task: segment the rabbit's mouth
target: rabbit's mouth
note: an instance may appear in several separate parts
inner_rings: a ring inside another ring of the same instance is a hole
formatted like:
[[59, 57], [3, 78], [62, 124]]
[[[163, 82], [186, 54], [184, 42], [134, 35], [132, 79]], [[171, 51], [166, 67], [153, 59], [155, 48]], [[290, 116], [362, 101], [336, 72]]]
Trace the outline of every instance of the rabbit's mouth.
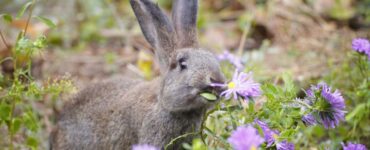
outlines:
[[202, 92], [206, 92], [214, 94], [218, 96], [221, 94], [224, 89], [222, 87], [218, 87], [208, 86], [204, 88], [200, 91]]
[[[215, 102], [219, 101], [221, 97], [219, 96], [222, 91], [222, 89], [217, 88], [213, 87], [209, 87], [211, 86], [204, 88], [198, 92], [198, 94], [201, 98], [203, 100], [206, 102]], [[200, 95], [205, 93], [209, 94], [215, 97], [215, 99], [208, 99]]]

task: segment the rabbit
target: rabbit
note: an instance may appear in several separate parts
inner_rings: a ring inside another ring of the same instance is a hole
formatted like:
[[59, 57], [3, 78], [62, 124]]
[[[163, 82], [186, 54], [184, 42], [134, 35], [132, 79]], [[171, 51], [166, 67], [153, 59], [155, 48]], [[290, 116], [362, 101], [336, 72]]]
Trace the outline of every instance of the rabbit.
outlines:
[[[223, 83], [225, 79], [216, 56], [209, 51], [198, 46], [197, 31], [196, 27], [198, 6], [198, 0], [175, 0], [173, 3], [172, 20], [168, 19], [164, 12], [158, 6], [150, 0], [129, 0], [145, 38], [154, 49], [156, 61], [159, 63], [160, 75], [151, 81], [145, 81], [123, 77], [112, 79], [91, 85], [81, 91], [70, 100], [57, 117], [56, 129], [52, 134], [50, 147], [55, 150], [66, 149], [70, 150], [131, 149], [134, 144], [148, 144], [163, 149], [172, 139], [185, 134], [199, 131], [204, 113], [218, 102], [211, 102], [200, 96], [200, 93], [214, 91], [219, 94], [222, 90], [209, 85], [214, 82]], [[182, 142], [191, 142], [193, 136], [188, 136], [177, 141], [167, 149], [182, 149]]]

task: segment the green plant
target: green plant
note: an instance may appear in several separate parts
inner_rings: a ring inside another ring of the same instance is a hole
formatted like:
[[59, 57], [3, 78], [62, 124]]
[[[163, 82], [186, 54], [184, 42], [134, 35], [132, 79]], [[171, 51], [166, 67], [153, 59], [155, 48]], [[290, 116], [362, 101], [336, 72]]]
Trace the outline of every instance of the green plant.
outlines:
[[[0, 147], [7, 147], [11, 150], [28, 148], [33, 149], [39, 149], [40, 145], [40, 129], [42, 125], [40, 121], [40, 114], [36, 104], [47, 97], [51, 97], [51, 99], [56, 99], [61, 93], [74, 88], [68, 79], [64, 78], [60, 80], [51, 80], [41, 83], [34, 80], [31, 74], [32, 58], [35, 55], [40, 53], [46, 46], [46, 36], [41, 36], [33, 40], [26, 37], [27, 28], [31, 18], [33, 18], [32, 13], [36, 1], [35, 0], [24, 5], [17, 15], [18, 20], [28, 9], [29, 12], [27, 24], [24, 30], [20, 32], [13, 48], [11, 56], [4, 59], [0, 62], [8, 61], [12, 61], [14, 72], [10, 75], [5, 75], [0, 72], [0, 90], [0, 129], [3, 128], [7, 131], [1, 135], [4, 141], [0, 143]], [[35, 17], [50, 27], [55, 27], [51, 20], [37, 16]], [[6, 21], [10, 22], [13, 21], [13, 17], [8, 14], [3, 14], [1, 15]], [[6, 41], [2, 37], [2, 42], [7, 45]], [[1, 38], [3, 35], [0, 30]]]
[[[369, 81], [370, 71], [369, 67], [370, 63], [366, 55], [358, 53], [351, 52], [346, 60], [339, 64], [331, 65], [331, 71], [321, 79], [310, 84], [318, 83], [324, 81], [333, 87], [338, 88], [345, 100], [345, 120], [341, 123], [336, 125], [335, 128], [326, 126], [323, 122], [319, 123], [324, 125], [310, 125], [305, 122], [303, 117], [315, 110], [319, 111], [326, 110], [327, 105], [323, 99], [319, 98], [317, 104], [311, 104], [304, 100], [297, 98], [300, 91], [296, 84], [292, 79], [292, 75], [286, 73], [272, 80], [278, 82], [273, 84], [269, 80], [264, 82], [261, 87], [263, 92], [263, 96], [257, 99], [247, 101], [242, 99], [234, 100], [228, 100], [224, 99], [212, 110], [207, 113], [200, 133], [193, 133], [199, 135], [199, 138], [194, 140], [192, 145], [185, 143], [183, 148], [195, 150], [202, 150], [209, 149], [213, 150], [224, 149], [232, 149], [229, 138], [233, 132], [240, 126], [253, 125], [258, 127], [260, 133], [266, 136], [266, 129], [257, 125], [256, 119], [265, 122], [267, 126], [277, 134], [273, 136], [276, 142], [271, 147], [266, 144], [261, 145], [261, 149], [269, 149], [285, 141], [293, 143], [303, 149], [309, 149], [313, 148], [322, 149], [341, 149], [341, 143], [350, 142], [368, 144], [367, 138], [370, 134], [368, 129], [370, 110], [370, 94], [368, 90], [370, 87]], [[225, 73], [229, 78], [232, 71], [230, 65], [226, 65], [229, 67], [222, 67]], [[314, 92], [314, 97], [322, 97], [319, 93]], [[182, 138], [184, 135], [174, 139]], [[307, 96], [306, 90], [303, 90]]]

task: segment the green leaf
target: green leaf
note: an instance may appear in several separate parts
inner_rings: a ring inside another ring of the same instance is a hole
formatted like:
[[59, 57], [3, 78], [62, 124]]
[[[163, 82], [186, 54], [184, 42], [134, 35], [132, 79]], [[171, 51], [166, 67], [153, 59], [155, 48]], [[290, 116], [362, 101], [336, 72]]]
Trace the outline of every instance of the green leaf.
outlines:
[[217, 96], [211, 93], [201, 93], [200, 95], [206, 99], [212, 101], [213, 101], [217, 100]]
[[290, 128], [294, 122], [295, 121], [291, 118], [287, 117], [281, 120], [284, 120], [282, 122], [282, 126], [283, 124], [284, 128]]
[[47, 41], [45, 36], [40, 36], [42, 37], [38, 37], [33, 43], [33, 44], [36, 48], [41, 49], [45, 47], [47, 45]]
[[286, 138], [291, 136], [295, 134], [295, 130], [293, 129], [289, 129], [282, 131], [280, 135], [280, 137], [282, 137]]
[[192, 148], [194, 150], [207, 150], [207, 148], [200, 139], [194, 139], [192, 143], [193, 143]]
[[44, 17], [38, 16], [34, 17], [36, 18], [45, 24], [49, 27], [51, 28], [55, 28], [56, 26], [51, 20]]
[[294, 108], [291, 110], [292, 111], [288, 113], [290, 114], [286, 114], [289, 116], [293, 118], [301, 118], [302, 116], [300, 109], [301, 108]]
[[28, 112], [23, 115], [24, 123], [24, 124], [27, 128], [28, 129], [34, 132], [37, 131], [37, 130], [39, 127], [37, 123], [37, 120], [33, 113], [30, 111]]
[[356, 108], [345, 117], [346, 121], [349, 121], [360, 113], [365, 111], [366, 107], [366, 104], [364, 103], [362, 104], [361, 104], [357, 106], [356, 107]]
[[38, 140], [34, 137], [28, 137], [26, 142], [27, 146], [31, 147], [29, 148], [37, 149], [37, 148], [39, 144], [38, 145]]
[[13, 20], [12, 16], [8, 14], [1, 14], [0, 17], [2, 17], [6, 22], [11, 23]]
[[22, 6], [21, 10], [18, 12], [16, 19], [18, 19], [22, 17], [27, 9], [29, 7], [33, 4], [32, 0], [31, 2], [29, 2]]
[[15, 118], [15, 120], [14, 118], [12, 122], [11, 133], [13, 134], [17, 133], [19, 130], [21, 126], [22, 120], [18, 119], [20, 118]]
[[8, 120], [11, 112], [11, 107], [5, 104], [1, 104], [0, 107], [0, 119], [3, 120]]
[[284, 87], [287, 92], [293, 92], [293, 91], [295, 87], [294, 88], [294, 83], [291, 73], [284, 73], [282, 76], [282, 78], [284, 82]]
[[263, 86], [264, 93], [269, 93], [274, 95], [278, 95], [281, 91], [281, 89], [278, 89], [280, 88], [270, 83], [268, 83]]
[[279, 141], [281, 141], [286, 140], [291, 141], [293, 137], [295, 134], [295, 130], [293, 129], [288, 129], [283, 131], [282, 131], [279, 137]]
[[191, 144], [190, 146], [188, 143], [183, 143], [182, 145], [184, 149], [188, 150], [192, 150]]
[[31, 53], [32, 44], [30, 40], [26, 38], [22, 37], [17, 41], [15, 49], [16, 55], [26, 54], [27, 53]]

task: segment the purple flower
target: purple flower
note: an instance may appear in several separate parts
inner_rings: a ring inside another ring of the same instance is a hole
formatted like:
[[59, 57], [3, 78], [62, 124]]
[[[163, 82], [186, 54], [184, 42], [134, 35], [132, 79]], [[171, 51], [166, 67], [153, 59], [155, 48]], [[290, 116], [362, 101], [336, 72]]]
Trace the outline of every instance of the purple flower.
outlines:
[[276, 130], [274, 130], [270, 129], [266, 123], [257, 119], [256, 118], [255, 123], [259, 125], [263, 131], [265, 140], [267, 143], [266, 147], [271, 147], [275, 142], [277, 150], [294, 150], [294, 144], [286, 141], [280, 142], [277, 141], [277, 137], [278, 138], [280, 133]]
[[257, 129], [253, 128], [253, 127], [249, 125], [245, 127], [243, 126], [238, 127], [235, 131], [233, 131], [231, 135], [228, 139], [228, 142], [232, 145], [235, 150], [255, 150], [264, 142], [263, 138], [259, 136]]
[[277, 150], [294, 150], [295, 148], [293, 143], [290, 143], [286, 141], [282, 141], [284, 142], [280, 142], [276, 144]]
[[250, 72], [247, 74], [243, 72], [240, 72], [240, 73], [236, 70], [233, 76], [232, 81], [226, 84], [214, 83], [211, 84], [211, 86], [227, 87], [227, 90], [223, 91], [220, 96], [224, 96], [228, 99], [230, 99], [232, 95], [233, 97], [233, 99], [237, 100], [238, 99], [238, 95], [248, 99], [251, 97], [255, 97], [261, 95], [260, 84], [255, 82], [254, 81], [252, 78], [252, 73]]
[[370, 43], [367, 39], [361, 38], [355, 38], [357, 39], [353, 39], [352, 42], [352, 48], [356, 51], [363, 53], [365, 53], [369, 51], [370, 47]]
[[361, 144], [354, 144], [350, 142], [349, 143], [348, 141], [347, 146], [343, 143], [342, 144], [343, 150], [367, 150], [366, 146], [365, 146]]
[[241, 70], [245, 67], [244, 66], [241, 61], [238, 57], [236, 57], [228, 51], [224, 51], [224, 53], [219, 55], [218, 58], [220, 61], [224, 61], [224, 60], [228, 61], [236, 67], [236, 69]]
[[279, 134], [279, 132], [275, 130], [271, 130], [266, 123], [261, 121], [257, 119], [256, 118], [255, 123], [259, 125], [263, 131], [265, 140], [267, 143], [267, 147], [268, 147], [272, 146]]
[[[313, 106], [314, 110], [313, 114], [314, 116], [318, 116], [316, 121], [321, 124], [323, 124], [325, 128], [334, 128], [338, 125], [340, 121], [344, 120], [345, 110], [344, 111], [345, 107], [344, 99], [341, 94], [338, 90], [331, 92], [331, 88], [325, 83], [319, 83], [318, 85], [314, 86], [313, 86], [308, 90], [306, 91], [307, 95], [306, 100], [310, 102], [308, 103]], [[312, 116], [311, 118], [308, 119], [312, 119]]]
[[132, 150], [159, 150], [159, 149], [153, 146], [147, 144], [144, 144], [140, 145], [134, 145], [132, 148]]
[[306, 126], [310, 126], [318, 124], [317, 123], [317, 122], [315, 118], [312, 114], [308, 114], [304, 116], [303, 115], [302, 120]]
[[370, 43], [367, 39], [361, 38], [355, 38], [357, 39], [353, 39], [352, 42], [352, 48], [356, 51], [361, 52], [359, 53], [363, 53], [367, 55], [369, 60], [370, 60]]

